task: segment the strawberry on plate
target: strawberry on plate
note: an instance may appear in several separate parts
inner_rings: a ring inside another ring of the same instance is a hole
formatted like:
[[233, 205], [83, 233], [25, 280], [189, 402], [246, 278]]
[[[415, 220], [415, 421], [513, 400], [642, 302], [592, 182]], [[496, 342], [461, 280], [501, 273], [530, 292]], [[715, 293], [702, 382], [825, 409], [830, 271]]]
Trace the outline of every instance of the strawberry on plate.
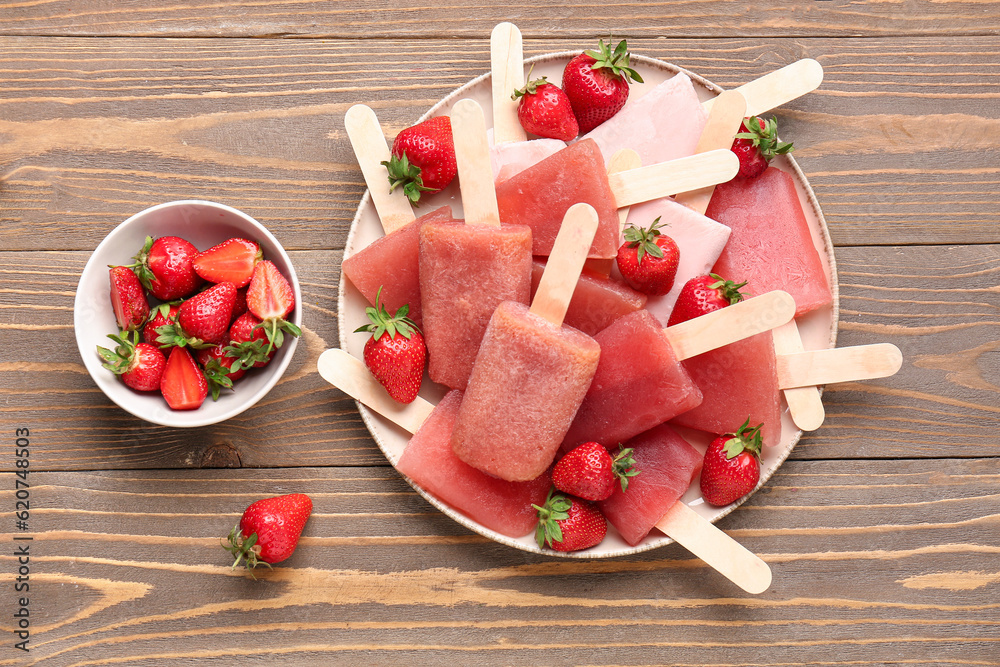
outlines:
[[231, 319], [231, 315], [236, 297], [236, 289], [233, 284], [224, 282], [213, 286], [182, 302], [178, 308], [176, 325], [172, 327], [162, 327], [159, 331], [160, 335], [158, 339], [161, 344], [188, 345], [195, 348], [210, 347], [225, 341]]
[[744, 120], [739, 131], [736, 135], [731, 150], [738, 156], [740, 164], [737, 178], [755, 178], [765, 171], [771, 161], [775, 156], [792, 152], [794, 145], [790, 142], [782, 142], [778, 140], [776, 119], [772, 118], [767, 120], [753, 116]]
[[143, 286], [133, 271], [129, 267], [117, 266], [109, 269], [110, 286], [110, 297], [119, 330], [131, 331], [142, 327], [149, 315], [149, 306]]
[[364, 346], [363, 357], [366, 365], [374, 377], [382, 384], [393, 399], [404, 404], [411, 403], [417, 396], [423, 377], [427, 353], [424, 339], [416, 325], [408, 316], [409, 306], [405, 305], [399, 308], [394, 315], [390, 315], [380, 301], [381, 288], [376, 295], [376, 305], [365, 309], [370, 322], [356, 329], [355, 333], [368, 332], [372, 334]]
[[262, 259], [262, 251], [256, 242], [243, 238], [234, 237], [197, 254], [193, 260], [193, 270], [203, 279], [212, 283], [230, 282], [240, 289], [250, 282], [255, 264]]
[[760, 479], [760, 459], [762, 443], [760, 433], [761, 425], [749, 427], [749, 417], [745, 423], [733, 433], [718, 436], [710, 444], [706, 452], [701, 473], [701, 491], [705, 501], [716, 506], [724, 506], [753, 491]]
[[629, 66], [629, 55], [626, 40], [622, 40], [612, 53], [609, 42], [606, 46], [600, 39], [598, 50], [588, 50], [570, 60], [564, 68], [562, 83], [564, 90], [570, 101], [579, 126], [580, 133], [585, 134], [617, 114], [625, 104], [629, 95], [629, 81], [643, 82], [641, 76]]
[[198, 253], [197, 248], [187, 240], [174, 236], [167, 236], [154, 239], [148, 236], [143, 247], [134, 257], [135, 263], [128, 266], [134, 271], [141, 282], [154, 296], [162, 301], [168, 301], [188, 296], [194, 293], [202, 283], [202, 279], [194, 272], [193, 259]]
[[154, 391], [160, 388], [160, 382], [166, 363], [164, 353], [158, 348], [146, 342], [139, 342], [140, 333], [136, 330], [131, 332], [122, 331], [120, 335], [109, 334], [108, 337], [117, 344], [114, 350], [98, 346], [97, 350], [104, 362], [103, 367], [118, 375], [127, 386], [138, 391]]
[[260, 320], [268, 341], [267, 353], [282, 346], [285, 332], [296, 337], [301, 336], [301, 328], [284, 319], [295, 307], [295, 295], [292, 286], [271, 261], [263, 260], [256, 264], [247, 292], [247, 304], [249, 312]]
[[616, 260], [620, 272], [626, 283], [634, 289], [648, 295], [666, 295], [673, 286], [680, 258], [680, 251], [675, 241], [660, 231], [660, 216], [647, 228], [630, 225], [623, 232], [625, 241], [618, 249]]
[[517, 111], [519, 122], [525, 131], [540, 137], [557, 139], [567, 141], [576, 138], [579, 133], [579, 126], [569, 99], [564, 91], [557, 86], [548, 82], [545, 76], [529, 81], [523, 89], [517, 90], [512, 94], [512, 99], [519, 100]]
[[739, 291], [748, 283], [734, 283], [714, 273], [695, 277], [685, 283], [671, 312], [668, 322], [668, 327], [742, 301], [745, 295]]
[[607, 533], [607, 521], [598, 508], [590, 502], [569, 496], [554, 495], [551, 490], [544, 506], [532, 505], [538, 512], [538, 522], [535, 535], [536, 542], [539, 547], [549, 546], [552, 550], [567, 552], [587, 549], [600, 543]]
[[620, 485], [623, 492], [628, 488], [629, 478], [636, 476], [640, 471], [634, 468], [635, 462], [631, 457], [632, 449], [620, 447], [614, 459], [602, 444], [595, 442], [587, 442], [576, 447], [566, 454], [557, 462], [552, 471], [552, 483], [559, 491], [592, 501], [605, 500], [611, 496], [616, 486]]
[[458, 171], [450, 118], [446, 116], [437, 116], [405, 129], [398, 134], [393, 143], [390, 160], [380, 163], [387, 168], [390, 192], [401, 186], [410, 201], [415, 204], [419, 202], [422, 192], [438, 192], [451, 183]]
[[299, 539], [314, 506], [310, 497], [304, 494], [296, 493], [258, 500], [245, 509], [238, 524], [231, 530], [224, 548], [236, 557], [232, 567], [234, 569], [246, 558], [245, 566], [252, 572], [253, 568], [262, 563], [269, 567], [290, 557], [297, 547]]
[[170, 352], [160, 382], [160, 390], [169, 407], [175, 410], [191, 410], [196, 409], [202, 405], [208, 394], [208, 384], [202, 370], [186, 348], [181, 346], [175, 346]]

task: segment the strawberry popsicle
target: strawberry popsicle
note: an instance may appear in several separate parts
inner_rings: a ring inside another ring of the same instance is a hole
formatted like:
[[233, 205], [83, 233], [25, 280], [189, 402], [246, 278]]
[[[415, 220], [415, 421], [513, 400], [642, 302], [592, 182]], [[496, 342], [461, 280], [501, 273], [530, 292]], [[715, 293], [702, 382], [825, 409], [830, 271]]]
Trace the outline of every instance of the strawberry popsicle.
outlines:
[[530, 297], [532, 231], [524, 225], [500, 225], [496, 211], [494, 187], [488, 161], [485, 124], [480, 106], [471, 100], [462, 100], [453, 108], [452, 119], [463, 204], [466, 215], [465, 223], [444, 222], [424, 224], [419, 233], [419, 272], [424, 336], [429, 354], [428, 372], [432, 380], [455, 389], [465, 389], [479, 346], [494, 310], [501, 302], [510, 301], [526, 304]]
[[[585, 273], [580, 276], [565, 316], [564, 323], [585, 333], [592, 336], [604, 329], [619, 318], [643, 308], [647, 301], [647, 296], [616, 280], [589, 275]], [[545, 266], [544, 262], [536, 260], [533, 264], [532, 273], [532, 297], [537, 289]]]
[[680, 362], [780, 325], [790, 320], [794, 311], [794, 302], [786, 292], [772, 292], [664, 329], [648, 311], [638, 311], [622, 318], [594, 337], [601, 347], [601, 359], [590, 388], [563, 443], [563, 448], [568, 450], [584, 441], [595, 440], [610, 448], [699, 405], [702, 401], [702, 393]]
[[594, 375], [600, 354], [599, 344], [585, 334], [561, 323], [598, 223], [596, 212], [587, 204], [578, 204], [568, 211], [545, 272], [530, 309], [518, 303], [505, 302], [496, 309], [483, 340], [459, 413], [452, 437], [452, 447], [459, 459], [484, 472], [508, 481], [527, 481], [543, 473], [552, 462]]
[[831, 304], [833, 297], [819, 253], [814, 243], [791, 176], [772, 166], [754, 179], [737, 179], [717, 186], [705, 215], [730, 227], [732, 233], [713, 270], [717, 274], [748, 282], [747, 289], [756, 294], [776, 289], [787, 290], [796, 300], [796, 317]]

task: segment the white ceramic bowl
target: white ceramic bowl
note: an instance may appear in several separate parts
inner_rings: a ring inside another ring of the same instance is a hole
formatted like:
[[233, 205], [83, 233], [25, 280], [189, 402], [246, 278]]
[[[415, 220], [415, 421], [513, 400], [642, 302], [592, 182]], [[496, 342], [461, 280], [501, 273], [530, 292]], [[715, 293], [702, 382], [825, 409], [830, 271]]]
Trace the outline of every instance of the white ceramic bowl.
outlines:
[[[156, 205], [134, 215], [116, 227], [98, 246], [85, 266], [77, 289], [74, 306], [74, 327], [80, 353], [91, 376], [104, 393], [122, 409], [149, 422], [174, 427], [197, 427], [221, 422], [243, 412], [258, 402], [279, 380], [289, 364], [297, 344], [297, 338], [285, 335], [284, 343], [267, 366], [250, 371], [236, 383], [234, 391], [224, 390], [216, 402], [210, 396], [198, 410], [172, 411], [158, 392], [136, 392], [105, 368], [96, 350], [97, 345], [113, 349], [115, 343], [106, 336], [118, 331], [110, 299], [109, 265], [127, 265], [142, 247], [146, 237], [180, 236], [202, 251], [235, 235], [260, 242], [264, 258], [273, 262], [294, 288], [296, 304], [288, 320], [301, 326], [301, 294], [297, 277], [288, 255], [274, 236], [260, 223], [248, 215], [231, 207], [207, 201], [185, 200]], [[151, 306], [157, 301], [150, 296]]]

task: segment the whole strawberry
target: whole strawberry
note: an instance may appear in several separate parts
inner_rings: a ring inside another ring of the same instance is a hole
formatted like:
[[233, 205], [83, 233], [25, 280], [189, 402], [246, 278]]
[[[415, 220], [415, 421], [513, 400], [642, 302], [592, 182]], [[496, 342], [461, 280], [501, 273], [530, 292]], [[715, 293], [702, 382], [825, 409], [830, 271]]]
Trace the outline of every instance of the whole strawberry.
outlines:
[[137, 276], [128, 267], [116, 266], [109, 269], [110, 288], [110, 297], [118, 328], [125, 331], [131, 331], [142, 327], [149, 315], [149, 307], [145, 292]]
[[[159, 331], [161, 327], [171, 327], [176, 324], [176, 319], [179, 308], [179, 303], [162, 303], [151, 311], [149, 318], [143, 329], [143, 338], [145, 342], [159, 347], [166, 352], [173, 344], [166, 341], [171, 340], [172, 327], [164, 332]], [[159, 338], [162, 333], [167, 333], [165, 341], [161, 342]]]
[[253, 367], [263, 367], [270, 361], [276, 350], [268, 345], [267, 337], [261, 321], [248, 311], [236, 319], [229, 329], [229, 344], [223, 348], [228, 361], [227, 366], [234, 375], [237, 371], [241, 377], [246, 369]]
[[568, 141], [577, 137], [579, 133], [579, 126], [569, 99], [565, 92], [557, 86], [548, 82], [545, 76], [529, 81], [523, 89], [514, 91], [512, 99], [519, 100], [517, 112], [520, 124], [526, 132], [542, 137]]
[[270, 260], [262, 260], [255, 265], [252, 277], [247, 289], [247, 310], [259, 319], [268, 341], [267, 354], [282, 346], [285, 332], [296, 337], [301, 336], [301, 329], [295, 324], [284, 319], [294, 308], [296, 300], [294, 290], [291, 285], [276, 266]]
[[236, 557], [232, 567], [236, 568], [245, 557], [245, 566], [250, 570], [262, 563], [269, 567], [290, 557], [295, 550], [304, 527], [312, 511], [313, 505], [308, 495], [295, 493], [258, 500], [247, 507], [237, 525], [233, 528], [228, 537], [228, 545], [224, 544], [224, 548]]
[[414, 322], [407, 316], [409, 309], [408, 304], [401, 307], [391, 316], [380, 301], [381, 288], [377, 294], [375, 307], [365, 308], [370, 323], [356, 329], [355, 333], [370, 332], [371, 336], [366, 343], [363, 352], [364, 361], [373, 376], [383, 385], [390, 396], [399, 403], [407, 404], [416, 399], [423, 377], [426, 360], [426, 346], [422, 335]]
[[639, 470], [634, 468], [635, 463], [631, 456], [632, 448], [620, 448], [614, 459], [602, 444], [595, 442], [587, 442], [576, 447], [562, 457], [552, 469], [552, 482], [558, 490], [586, 500], [596, 501], [609, 499], [618, 483], [623, 491], [627, 490], [629, 478], [639, 474]]
[[232, 367], [236, 360], [226, 355], [226, 345], [220, 344], [212, 347], [197, 350], [196, 357], [198, 362], [201, 366], [208, 385], [209, 392], [212, 396], [213, 400], [217, 400], [223, 389], [233, 389], [234, 382], [241, 378], [246, 371], [243, 367], [233, 372]]
[[682, 288], [668, 320], [668, 327], [742, 301], [745, 296], [740, 291], [747, 283], [733, 283], [714, 273], [691, 278]]
[[722, 435], [713, 440], [706, 451], [701, 476], [701, 491], [705, 501], [716, 506], [724, 506], [747, 494], [755, 488], [760, 479], [761, 425], [749, 428], [749, 418], [735, 433]]
[[176, 324], [173, 328], [162, 327], [158, 330], [160, 334], [158, 340], [161, 344], [188, 345], [195, 348], [210, 347], [225, 341], [236, 296], [236, 289], [233, 284], [224, 282], [213, 286], [182, 302], [178, 309]]
[[446, 116], [437, 116], [399, 132], [393, 143], [390, 160], [380, 163], [387, 168], [391, 192], [400, 186], [413, 204], [419, 202], [422, 192], [438, 192], [451, 183], [458, 171], [450, 119]]
[[629, 94], [629, 80], [643, 82], [641, 76], [629, 66], [629, 55], [626, 41], [622, 40], [613, 51], [600, 39], [598, 50], [588, 50], [570, 60], [564, 68], [562, 82], [563, 88], [570, 101], [579, 126], [580, 133], [585, 134], [612, 117], [625, 105]]
[[104, 362], [103, 367], [118, 375], [127, 386], [138, 391], [154, 391], [159, 389], [161, 378], [167, 361], [164, 353], [154, 346], [144, 342], [139, 342], [139, 331], [129, 333], [124, 331], [119, 335], [110, 334], [107, 336], [117, 344], [114, 350], [98, 346], [97, 350]]
[[738, 156], [740, 164], [737, 178], [753, 178], [760, 175], [765, 170], [772, 159], [777, 155], [789, 153], [794, 149], [792, 143], [780, 142], [777, 135], [777, 124], [774, 118], [767, 120], [753, 116], [744, 120], [731, 148], [734, 153]]
[[143, 247], [134, 258], [135, 263], [128, 267], [133, 269], [141, 282], [153, 295], [162, 301], [168, 301], [192, 295], [202, 283], [202, 279], [194, 272], [193, 261], [198, 252], [197, 248], [185, 239], [173, 236], [156, 238], [148, 237]]
[[660, 220], [658, 216], [648, 229], [631, 225], [626, 228], [623, 233], [625, 241], [618, 250], [616, 261], [620, 272], [626, 283], [634, 289], [649, 295], [663, 295], [668, 293], [673, 286], [680, 258], [680, 251], [675, 241], [660, 231]]
[[541, 547], [548, 546], [554, 550], [566, 552], [582, 550], [599, 544], [605, 537], [607, 530], [607, 521], [597, 507], [587, 501], [577, 498], [554, 495], [551, 490], [544, 506], [532, 505], [538, 512], [538, 522], [535, 535], [536, 543]]

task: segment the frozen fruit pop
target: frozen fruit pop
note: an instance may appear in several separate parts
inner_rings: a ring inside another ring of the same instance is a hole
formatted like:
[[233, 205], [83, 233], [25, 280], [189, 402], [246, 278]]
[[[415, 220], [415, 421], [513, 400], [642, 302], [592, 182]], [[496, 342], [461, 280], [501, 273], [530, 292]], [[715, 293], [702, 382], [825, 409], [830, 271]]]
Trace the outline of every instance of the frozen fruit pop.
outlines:
[[429, 352], [428, 371], [431, 380], [455, 389], [464, 389], [491, 316], [500, 302], [513, 301], [526, 304], [530, 298], [531, 254], [531, 229], [522, 225], [500, 225], [495, 204], [495, 193], [488, 160], [485, 124], [480, 106], [471, 100], [461, 100], [452, 110], [452, 121], [465, 219], [465, 223], [449, 222], [424, 224], [419, 233], [419, 273], [424, 337]]
[[588, 204], [577, 204], [568, 211], [530, 309], [516, 302], [503, 302], [493, 314], [474, 366], [452, 436], [452, 449], [460, 459], [479, 470], [508, 481], [525, 481], [541, 475], [552, 462], [594, 375], [600, 353], [599, 345], [588, 335], [561, 324], [598, 222], [596, 212]]
[[796, 300], [796, 317], [831, 304], [833, 298], [826, 271], [816, 247], [791, 176], [772, 165], [756, 178], [734, 180], [717, 186], [706, 213], [711, 218], [731, 228], [731, 235], [712, 272], [725, 276], [738, 276], [740, 281], [748, 281], [748, 288], [757, 293], [778, 289], [788, 291]]
[[593, 140], [581, 140], [554, 154], [497, 185], [496, 196], [501, 220], [506, 223], [524, 224], [532, 228], [534, 255], [549, 255], [562, 218], [569, 207], [577, 203], [589, 203], [598, 213], [600, 224], [588, 256], [594, 258], [614, 258], [618, 245], [619, 227], [618, 208], [730, 180], [738, 170], [738, 158], [729, 150], [714, 151], [669, 162], [655, 164], [608, 175], [601, 152]]
[[622, 318], [594, 337], [601, 347], [601, 359], [590, 388], [564, 441], [564, 448], [569, 449], [582, 442], [594, 440], [611, 447], [695, 407], [702, 402], [702, 393], [680, 362], [772, 328], [790, 320], [794, 311], [794, 303], [787, 293], [777, 291], [752, 298], [665, 329], [648, 311], [638, 311]]
[[[584, 274], [580, 276], [565, 316], [564, 323], [589, 335], [593, 336], [623, 316], [643, 308], [647, 301], [647, 296], [632, 289], [620, 281]], [[546, 264], [537, 260], [532, 263], [532, 296], [536, 291]]]
[[531, 504], [543, 504], [552, 483], [546, 473], [528, 482], [508, 482], [494, 478], [461, 462], [451, 451], [450, 437], [462, 395], [461, 391], [450, 391], [436, 406], [419, 397], [413, 403], [403, 406], [393, 401], [360, 361], [343, 350], [333, 349], [323, 352], [318, 362], [318, 370], [327, 381], [414, 435], [397, 460], [390, 460], [399, 471], [428, 493], [491, 530], [510, 537], [519, 537], [533, 532], [538, 516]]

